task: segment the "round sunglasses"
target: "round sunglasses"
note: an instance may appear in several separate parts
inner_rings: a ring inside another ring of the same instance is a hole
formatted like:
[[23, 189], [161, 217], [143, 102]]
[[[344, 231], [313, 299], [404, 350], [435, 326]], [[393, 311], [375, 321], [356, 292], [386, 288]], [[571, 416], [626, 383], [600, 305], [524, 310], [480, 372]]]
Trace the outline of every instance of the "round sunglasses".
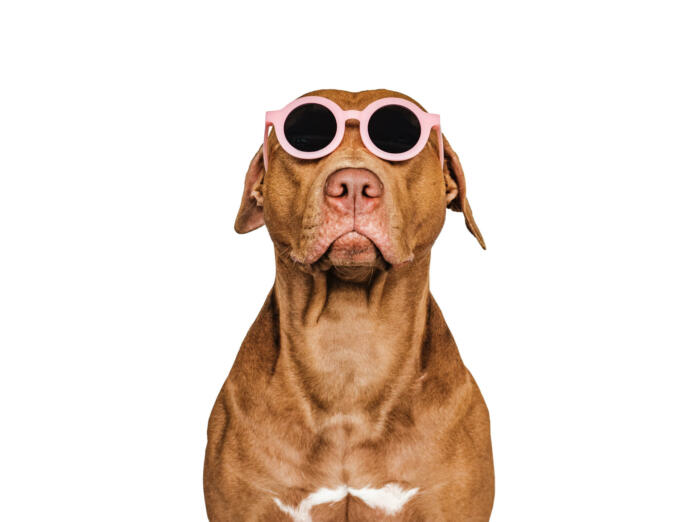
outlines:
[[410, 101], [395, 97], [385, 97], [372, 102], [363, 110], [344, 110], [332, 100], [319, 96], [307, 96], [296, 99], [281, 110], [266, 112], [263, 152], [264, 166], [268, 170], [268, 128], [273, 125], [280, 145], [288, 154], [301, 159], [318, 159], [331, 153], [339, 146], [343, 138], [347, 121], [352, 119], [359, 120], [361, 139], [366, 148], [376, 156], [389, 161], [402, 161], [412, 158], [421, 152], [428, 140], [431, 129], [436, 128], [438, 136], [440, 164], [444, 165], [443, 141], [440, 126], [440, 116], [426, 112]]

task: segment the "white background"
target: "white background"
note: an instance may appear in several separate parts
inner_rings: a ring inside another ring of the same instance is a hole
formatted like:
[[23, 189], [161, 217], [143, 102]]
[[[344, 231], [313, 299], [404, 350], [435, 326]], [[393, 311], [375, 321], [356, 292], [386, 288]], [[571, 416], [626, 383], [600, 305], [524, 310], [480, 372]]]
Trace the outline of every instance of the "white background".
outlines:
[[406, 92], [442, 116], [444, 130], [467, 171], [470, 201], [490, 250], [481, 252], [459, 214], [450, 213], [432, 258], [432, 290], [490, 407], [497, 479], [494, 521], [695, 521], [694, 348], [696, 136], [695, 18], [691, 2], [376, 2], [54, 2], [4, 1], [0, 9], [0, 374], [0, 519], [7, 521], [205, 521], [201, 479], [207, 417], [241, 341], [273, 283], [272, 246], [265, 229], [240, 237], [232, 231], [247, 164], [261, 143], [264, 111], [281, 107], [306, 91], [326, 87], [354, 90], [385, 87]]

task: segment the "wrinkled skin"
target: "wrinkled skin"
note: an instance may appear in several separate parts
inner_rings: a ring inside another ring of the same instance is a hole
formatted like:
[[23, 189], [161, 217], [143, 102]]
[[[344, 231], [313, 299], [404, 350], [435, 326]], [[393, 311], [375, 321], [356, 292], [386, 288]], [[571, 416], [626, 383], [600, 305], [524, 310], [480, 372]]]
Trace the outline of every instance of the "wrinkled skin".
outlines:
[[[493, 501], [493, 470], [488, 413], [478, 387], [460, 359], [457, 347], [428, 288], [430, 250], [444, 223], [446, 207], [464, 212], [467, 227], [485, 248], [467, 201], [463, 173], [458, 158], [445, 139], [445, 169], [439, 164], [437, 134], [433, 130], [426, 146], [414, 159], [390, 163], [370, 154], [361, 142], [357, 121], [349, 121], [342, 144], [332, 154], [317, 160], [299, 160], [286, 153], [271, 133], [268, 172], [264, 171], [260, 150], [251, 162], [235, 229], [242, 234], [265, 224], [275, 245], [276, 280], [267, 300], [244, 341], [210, 416], [204, 478], [207, 510], [211, 521], [293, 521], [278, 505], [297, 506], [315, 490], [343, 486], [381, 488], [388, 484], [419, 491], [392, 516], [352, 495], [312, 508], [309, 516], [313, 522], [342, 520], [455, 521], [483, 522], [489, 520]], [[378, 98], [404, 95], [383, 89], [357, 93], [329, 90], [311, 93], [332, 99], [344, 109], [361, 109]]]

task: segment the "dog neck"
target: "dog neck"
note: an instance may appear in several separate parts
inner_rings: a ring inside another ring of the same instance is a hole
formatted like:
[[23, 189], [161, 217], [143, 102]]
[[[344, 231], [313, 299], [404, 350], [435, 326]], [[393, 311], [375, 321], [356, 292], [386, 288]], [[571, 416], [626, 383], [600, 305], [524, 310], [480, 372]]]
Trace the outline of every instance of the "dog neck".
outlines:
[[420, 352], [427, 313], [429, 290], [429, 252], [404, 266], [376, 271], [363, 282], [352, 282], [338, 277], [333, 270], [305, 269], [276, 254], [277, 271], [274, 289], [279, 314], [280, 352], [275, 371], [286, 379], [288, 386], [304, 404], [311, 422], [319, 422], [339, 416], [367, 416], [372, 426], [379, 425], [400, 398], [412, 388], [420, 372]]

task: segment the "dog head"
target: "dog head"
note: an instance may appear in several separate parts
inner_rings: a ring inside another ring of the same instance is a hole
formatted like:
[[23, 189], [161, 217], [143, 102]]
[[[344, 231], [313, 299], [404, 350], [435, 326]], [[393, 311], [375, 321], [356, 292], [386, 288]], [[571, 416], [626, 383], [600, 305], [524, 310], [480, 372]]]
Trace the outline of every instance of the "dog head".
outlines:
[[[467, 200], [464, 174], [457, 155], [444, 137], [444, 169], [440, 162], [438, 139], [434, 128], [423, 151], [407, 161], [386, 161], [370, 153], [361, 141], [358, 121], [347, 120], [344, 138], [338, 148], [328, 155], [316, 160], [299, 159], [288, 154], [280, 145], [273, 130], [268, 138], [268, 171], [264, 166], [262, 148], [253, 157], [246, 176], [242, 201], [235, 225], [236, 232], [246, 233], [265, 224], [280, 256], [286, 256], [302, 267], [314, 266], [322, 269], [364, 267], [387, 269], [412, 261], [415, 257], [429, 251], [443, 225], [446, 208], [463, 212], [467, 227], [485, 249], [485, 244]], [[345, 110], [361, 110], [375, 100], [386, 97], [400, 97], [416, 103], [405, 95], [388, 90], [372, 90], [355, 93], [336, 90], [321, 90], [309, 94], [329, 98]]]

